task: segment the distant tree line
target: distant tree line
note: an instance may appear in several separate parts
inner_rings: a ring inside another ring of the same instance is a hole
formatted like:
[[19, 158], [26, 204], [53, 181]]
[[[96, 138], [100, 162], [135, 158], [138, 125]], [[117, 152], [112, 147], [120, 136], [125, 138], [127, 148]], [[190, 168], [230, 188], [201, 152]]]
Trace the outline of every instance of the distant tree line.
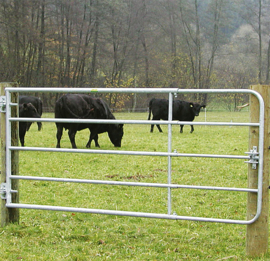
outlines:
[[[270, 51], [270, 19], [268, 15], [270, 10], [270, 2], [258, 0], [94, 0], [1, 0], [0, 4], [0, 81], [17, 81], [20, 86], [35, 87], [121, 87], [164, 88], [168, 87], [205, 89], [210, 88], [245, 88], [254, 83], [269, 83]], [[113, 108], [121, 108], [127, 105], [135, 109], [141, 105], [137, 95], [108, 95], [105, 98]], [[181, 95], [180, 97], [206, 103], [211, 101], [209, 95]], [[228, 99], [237, 105], [246, 99], [244, 96], [239, 95]], [[45, 94], [44, 99], [47, 106], [57, 98], [51, 94]]]

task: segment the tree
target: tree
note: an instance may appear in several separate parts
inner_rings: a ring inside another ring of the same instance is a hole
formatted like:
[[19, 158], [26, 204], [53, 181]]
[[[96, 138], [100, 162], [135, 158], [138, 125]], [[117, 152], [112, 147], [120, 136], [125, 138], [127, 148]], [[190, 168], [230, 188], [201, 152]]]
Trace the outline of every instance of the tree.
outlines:
[[242, 1], [242, 5], [244, 8], [245, 12], [241, 12], [243, 18], [246, 22], [248, 24], [252, 27], [253, 31], [257, 34], [257, 52], [258, 62], [257, 60], [258, 82], [261, 83], [269, 83], [270, 57], [270, 42], [269, 29], [270, 21], [268, 15], [270, 10], [270, 6], [267, 2], [260, 0], [249, 0], [247, 1]]
[[[202, 26], [202, 12], [198, 0], [190, 1], [188, 5], [180, 0], [180, 12], [182, 24], [184, 31], [184, 36], [192, 67], [193, 83], [194, 87], [199, 89], [206, 88], [210, 88], [211, 84], [211, 79], [213, 72], [215, 59], [217, 50], [220, 44], [220, 38], [221, 14], [225, 7], [225, 2], [218, 0], [211, 1], [209, 5], [209, 16], [204, 18], [208, 20], [208, 24], [213, 26]], [[194, 98], [204, 103], [207, 103], [207, 95], [204, 94]], [[208, 36], [208, 42], [204, 41]], [[208, 43], [205, 45], [201, 44], [204, 42]]]
[[[239, 74], [244, 67], [252, 76], [255, 59], [258, 78], [269, 83], [270, 50], [269, 29], [270, 20], [267, 15], [269, 7], [265, 1], [259, 0], [226, 0], [208, 0], [204, 1], [192, 0], [48, 0], [0, 1], [0, 56], [1, 62], [0, 73], [1, 81], [15, 81], [24, 86], [64, 86], [121, 87], [160, 87], [195, 88], [199, 89], [225, 86], [219, 78], [229, 81], [229, 77], [224, 77], [222, 71], [230, 73], [226, 68], [230, 64]], [[120, 96], [112, 95], [107, 99], [111, 106], [119, 107], [120, 104], [125, 104]], [[182, 96], [206, 103], [207, 95]], [[134, 111], [139, 103], [135, 94], [130, 103]], [[57, 96], [46, 94], [47, 103], [53, 104]], [[242, 17], [236, 15], [241, 9]], [[243, 41], [239, 43], [239, 35]], [[234, 60], [230, 61], [231, 56]]]

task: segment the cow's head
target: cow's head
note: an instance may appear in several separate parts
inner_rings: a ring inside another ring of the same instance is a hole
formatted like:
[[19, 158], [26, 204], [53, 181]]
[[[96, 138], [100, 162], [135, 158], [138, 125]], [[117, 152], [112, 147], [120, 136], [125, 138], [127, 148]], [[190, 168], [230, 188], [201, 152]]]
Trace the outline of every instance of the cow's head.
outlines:
[[121, 147], [121, 141], [124, 133], [123, 128], [123, 124], [113, 124], [110, 126], [110, 130], [108, 132], [109, 137], [111, 141], [114, 145], [116, 147]]
[[19, 111], [19, 115], [20, 117], [31, 118], [40, 118], [40, 116], [35, 107], [34, 107], [32, 103], [22, 103], [24, 104], [20, 105]]
[[195, 116], [199, 116], [199, 115], [201, 108], [205, 108], [207, 106], [205, 105], [201, 105], [197, 103], [190, 102], [189, 104], [192, 111]]

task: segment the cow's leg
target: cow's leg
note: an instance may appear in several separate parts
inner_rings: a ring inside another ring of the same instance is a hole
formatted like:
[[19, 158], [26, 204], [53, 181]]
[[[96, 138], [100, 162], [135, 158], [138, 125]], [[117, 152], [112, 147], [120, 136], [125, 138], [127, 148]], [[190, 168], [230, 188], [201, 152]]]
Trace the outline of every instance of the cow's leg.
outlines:
[[25, 124], [19, 124], [19, 135], [21, 146], [24, 147], [25, 143], [25, 137], [27, 126], [26, 122]]
[[191, 125], [191, 129], [190, 133], [193, 133], [194, 129], [193, 125]]
[[75, 136], [77, 131], [73, 129], [69, 129], [68, 133], [71, 144], [73, 149], [76, 149], [77, 147], [75, 141]]
[[180, 133], [183, 133], [183, 129], [184, 125], [180, 125]]
[[98, 142], [98, 134], [96, 134], [94, 138], [95, 143], [95, 147], [100, 147], [99, 143]]
[[98, 130], [96, 128], [92, 128], [92, 129], [91, 131], [89, 127], [90, 133], [89, 140], [86, 145], [87, 148], [90, 148], [91, 147], [91, 143], [93, 139], [95, 142], [95, 147], [100, 147], [100, 146], [98, 142], [98, 132], [97, 134]]
[[94, 133], [91, 133], [90, 138], [91, 142], [93, 139], [95, 142], [95, 147], [100, 147], [99, 143], [98, 142], [98, 134]]
[[95, 142], [95, 147], [100, 147], [99, 143], [98, 142], [98, 134], [92, 134], [91, 132], [89, 139], [89, 140], [86, 145], [87, 148], [90, 148], [91, 147], [91, 143], [93, 139]]
[[159, 131], [159, 132], [163, 132], [160, 126], [161, 125], [156, 125]]
[[88, 143], [87, 141], [86, 148], [90, 148], [91, 146], [91, 141], [92, 143], [91, 136], [91, 129], [89, 128], [90, 133]]
[[[156, 125], [160, 133], [161, 131], [162, 133], [162, 130], [160, 126], [161, 125], [156, 124], [158, 125]], [[151, 125], [151, 129], [150, 132], [153, 132], [154, 125]], [[153, 117], [152, 120], [160, 120], [160, 118], [157, 118]]]
[[60, 143], [62, 136], [63, 132], [63, 128], [62, 124], [56, 124], [57, 128], [57, 132], [56, 136], [57, 140], [57, 146], [55, 147], [60, 148]]

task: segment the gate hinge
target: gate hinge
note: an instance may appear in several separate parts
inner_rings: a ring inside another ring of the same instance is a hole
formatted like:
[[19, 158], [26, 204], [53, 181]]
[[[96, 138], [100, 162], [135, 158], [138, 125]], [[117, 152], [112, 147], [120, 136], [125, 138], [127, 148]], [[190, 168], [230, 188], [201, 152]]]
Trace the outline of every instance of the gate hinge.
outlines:
[[6, 183], [1, 183], [0, 187], [0, 191], [1, 199], [6, 199], [6, 191], [7, 191], [6, 187]]
[[[5, 183], [1, 183], [0, 187], [0, 191], [1, 199], [7, 199], [7, 184]], [[18, 191], [16, 190], [12, 190], [11, 188], [10, 193], [18, 193]]]
[[6, 111], [6, 96], [0, 96], [0, 112], [1, 112], [5, 113]]
[[257, 150], [257, 146], [253, 146], [253, 149], [249, 151], [251, 152], [246, 152], [246, 154], [248, 154], [250, 158], [249, 161], [245, 161], [245, 163], [249, 163], [252, 164], [252, 169], [256, 169], [257, 167], [258, 162], [259, 158], [259, 154]]

